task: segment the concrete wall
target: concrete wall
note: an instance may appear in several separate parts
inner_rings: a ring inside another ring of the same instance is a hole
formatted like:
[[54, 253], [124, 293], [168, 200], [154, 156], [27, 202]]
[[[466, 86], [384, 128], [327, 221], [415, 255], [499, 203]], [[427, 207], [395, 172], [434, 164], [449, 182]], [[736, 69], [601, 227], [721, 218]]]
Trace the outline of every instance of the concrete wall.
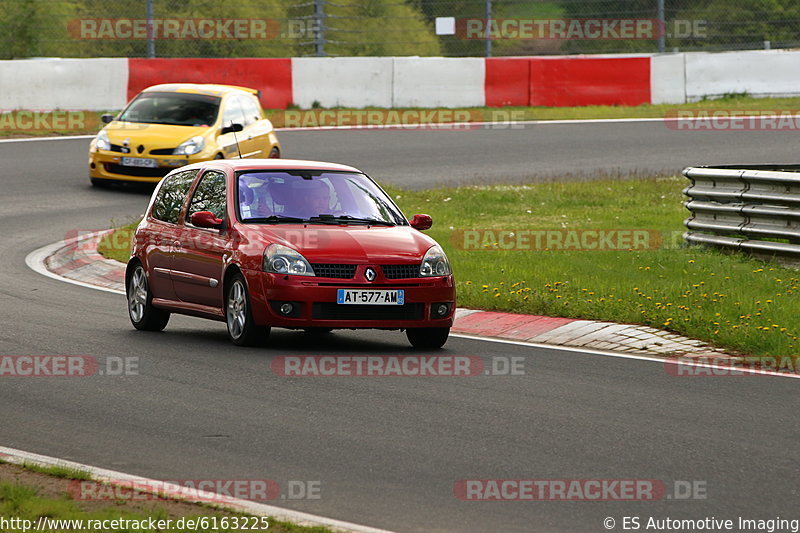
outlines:
[[464, 107], [483, 106], [485, 102], [484, 86], [485, 80], [485, 60], [481, 58], [434, 58], [400, 57], [394, 59], [393, 107]]
[[791, 51], [776, 50], [772, 51], [753, 51], [710, 53], [684, 53], [686, 64], [686, 96], [689, 101], [696, 101], [705, 96], [717, 96], [729, 93], [739, 93], [746, 92], [753, 96], [792, 96], [800, 94], [800, 51]]
[[394, 59], [390, 57], [346, 57], [341, 58], [296, 58], [292, 60], [292, 73], [293, 103], [303, 108], [310, 108], [315, 101], [324, 107], [392, 107], [393, 99], [393, 67]]
[[16, 109], [39, 110], [120, 110], [128, 100], [144, 87], [158, 83], [184, 81], [239, 84], [260, 89], [264, 107], [282, 109], [294, 104], [306, 109], [317, 101], [324, 107], [458, 107], [520, 105], [550, 105], [554, 106], [595, 105], [678, 104], [731, 93], [748, 93], [754, 96], [800, 96], [800, 51], [775, 50], [738, 52], [496, 58], [423, 58], [419, 57], [244, 59], [51, 59], [0, 61], [0, 112]]
[[128, 76], [128, 60], [124, 58], [98, 59], [52, 59], [0, 61], [0, 110], [23, 109], [41, 111], [58, 109], [63, 110], [114, 110], [123, 108], [127, 100]]

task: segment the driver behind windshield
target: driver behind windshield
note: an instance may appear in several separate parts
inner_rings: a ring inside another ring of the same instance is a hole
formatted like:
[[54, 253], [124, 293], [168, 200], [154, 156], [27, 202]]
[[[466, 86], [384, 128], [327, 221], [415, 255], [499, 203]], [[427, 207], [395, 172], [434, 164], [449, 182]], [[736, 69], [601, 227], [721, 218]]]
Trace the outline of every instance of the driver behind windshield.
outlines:
[[331, 195], [329, 186], [324, 182], [317, 180], [307, 180], [303, 180], [292, 184], [292, 188], [291, 198], [287, 206], [288, 215], [306, 219], [318, 216], [324, 214], [332, 214], [330, 206]]

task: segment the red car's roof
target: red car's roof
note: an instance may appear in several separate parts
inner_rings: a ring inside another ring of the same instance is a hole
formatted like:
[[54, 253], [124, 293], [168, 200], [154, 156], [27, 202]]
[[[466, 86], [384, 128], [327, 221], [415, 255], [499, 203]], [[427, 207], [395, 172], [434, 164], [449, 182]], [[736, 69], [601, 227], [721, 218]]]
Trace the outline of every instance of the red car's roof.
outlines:
[[218, 168], [229, 168], [235, 171], [265, 169], [316, 170], [344, 171], [361, 173], [361, 171], [353, 167], [348, 166], [335, 163], [302, 160], [284, 159], [231, 159], [227, 160], [215, 160], [196, 163], [183, 168], [187, 169], [202, 168], [211, 165]]

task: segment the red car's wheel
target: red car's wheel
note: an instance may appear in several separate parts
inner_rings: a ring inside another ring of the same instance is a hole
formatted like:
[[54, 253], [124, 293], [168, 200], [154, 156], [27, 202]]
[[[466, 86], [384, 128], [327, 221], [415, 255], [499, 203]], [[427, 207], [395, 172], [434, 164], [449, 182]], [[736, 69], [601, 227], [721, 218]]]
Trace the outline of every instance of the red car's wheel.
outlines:
[[440, 328], [410, 328], [406, 330], [406, 334], [409, 341], [414, 348], [421, 349], [436, 349], [440, 348], [447, 342], [450, 330], [449, 326]]
[[238, 273], [233, 276], [228, 287], [225, 305], [228, 334], [233, 343], [240, 346], [255, 346], [265, 343], [270, 332], [270, 328], [256, 325], [252, 315], [249, 296], [244, 277]]
[[305, 333], [312, 336], [316, 336], [325, 335], [333, 332], [333, 328], [317, 327], [312, 327], [310, 328], [305, 328]]
[[144, 268], [141, 264], [137, 264], [132, 273], [126, 285], [126, 291], [128, 302], [128, 308], [130, 320], [136, 329], [150, 331], [162, 331], [166, 326], [170, 317], [170, 313], [156, 308], [152, 306], [152, 294], [149, 288]]

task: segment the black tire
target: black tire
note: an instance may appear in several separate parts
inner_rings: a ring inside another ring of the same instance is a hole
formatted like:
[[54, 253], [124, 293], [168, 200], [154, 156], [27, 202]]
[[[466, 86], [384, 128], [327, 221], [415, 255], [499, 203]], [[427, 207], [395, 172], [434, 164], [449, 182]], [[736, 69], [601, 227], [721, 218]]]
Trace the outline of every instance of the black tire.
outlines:
[[231, 341], [237, 346], [259, 346], [265, 344], [270, 332], [270, 327], [256, 325], [252, 315], [250, 299], [244, 277], [241, 273], [236, 273], [231, 279], [226, 288], [225, 305], [225, 312], [228, 334]]
[[214, 158], [216, 160], [220, 160], [224, 159], [224, 155], [221, 153], [217, 153]]
[[91, 184], [93, 187], [100, 188], [107, 188], [111, 185], [109, 181], [104, 179], [96, 178], [90, 178]]
[[268, 158], [279, 158], [281, 157], [280, 150], [276, 147], [272, 147], [270, 151], [269, 152]]
[[141, 263], [137, 263], [126, 283], [126, 292], [129, 317], [133, 326], [138, 330], [149, 331], [162, 331], [166, 326], [170, 317], [169, 312], [153, 307], [152, 302], [152, 293], [149, 288], [145, 271]]
[[406, 333], [407, 337], [412, 346], [417, 349], [439, 349], [446, 343], [449, 335], [450, 327], [443, 327], [441, 328], [407, 328]]

